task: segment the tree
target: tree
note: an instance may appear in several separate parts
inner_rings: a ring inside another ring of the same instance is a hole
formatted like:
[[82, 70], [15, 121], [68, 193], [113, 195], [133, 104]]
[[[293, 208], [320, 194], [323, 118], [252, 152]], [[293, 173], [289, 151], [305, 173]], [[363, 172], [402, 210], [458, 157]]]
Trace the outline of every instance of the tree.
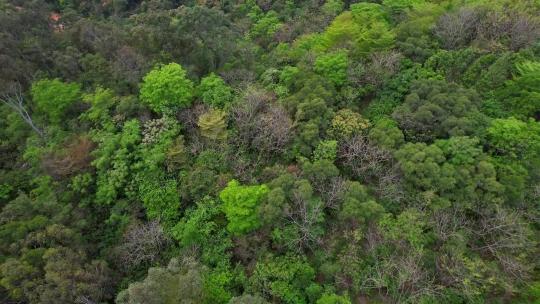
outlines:
[[203, 78], [197, 89], [199, 95], [204, 103], [216, 108], [222, 108], [226, 105], [232, 101], [233, 96], [232, 89], [226, 85], [222, 78], [213, 73]]
[[502, 186], [497, 180], [495, 167], [481, 150], [478, 139], [474, 138], [456, 136], [446, 140], [439, 140], [429, 146], [424, 143], [408, 143], [394, 154], [398, 160], [400, 168], [409, 187], [421, 195], [422, 200], [436, 208], [444, 208], [455, 205], [464, 208], [477, 208], [486, 204], [500, 203]]
[[425, 3], [425, 0], [383, 0], [383, 3], [382, 1], [383, 6], [387, 7], [394, 13], [399, 13], [407, 9], [411, 9], [416, 6], [421, 5]]
[[125, 186], [129, 181], [128, 177], [133, 173], [132, 166], [133, 166], [136, 147], [141, 139], [140, 130], [140, 126], [137, 120], [132, 120], [125, 123], [121, 132], [116, 134], [104, 131], [94, 133], [93, 139], [98, 143], [98, 147], [91, 154], [96, 158], [91, 162], [97, 171], [97, 179], [96, 202], [102, 204], [112, 204], [123, 192], [126, 188]]
[[166, 246], [169, 241], [168, 237], [166, 236], [162, 226], [155, 220], [147, 223], [135, 224], [128, 228], [123, 238], [122, 243], [119, 247], [119, 256], [126, 268], [139, 265], [142, 263], [151, 263], [155, 261]]
[[332, 120], [331, 125], [329, 132], [334, 138], [339, 139], [348, 139], [356, 135], [360, 134], [363, 130], [367, 129], [370, 125], [369, 121], [363, 118], [360, 114], [353, 111], [349, 109], [340, 109], [336, 114]]
[[193, 83], [186, 76], [186, 71], [178, 63], [170, 63], [170, 64], [159, 66], [150, 71], [143, 79], [140, 89], [140, 99], [144, 102], [155, 112], [162, 113], [179, 108], [187, 107], [191, 104], [191, 100], [193, 96]]
[[265, 259], [258, 262], [256, 266], [253, 274], [250, 279], [251, 288], [256, 291], [268, 294], [279, 299], [284, 303], [291, 304], [302, 304], [307, 303], [306, 298], [306, 289], [312, 284], [315, 277], [315, 271], [307, 262], [304, 257], [292, 256], [282, 256], [274, 257], [270, 256]]
[[201, 303], [203, 296], [203, 275], [206, 269], [195, 261], [189, 258], [175, 258], [171, 260], [166, 268], [157, 267], [153, 267], [148, 270], [148, 275], [144, 280], [130, 284], [128, 288], [120, 292], [117, 296], [116, 303], [123, 304], [130, 304], [141, 303], [156, 304], [160, 303], [167, 304], [179, 303], [184, 304], [190, 304]]
[[264, 45], [268, 44], [273, 37], [276, 32], [282, 27], [282, 23], [280, 21], [276, 12], [274, 11], [269, 11], [257, 20], [253, 26], [249, 34], [249, 37], [260, 40]]
[[365, 55], [377, 50], [382, 50], [387, 49], [393, 45], [395, 36], [391, 29], [385, 15], [384, 9], [380, 4], [370, 3], [356, 3], [351, 5], [350, 10], [343, 13], [336, 17], [323, 34], [321, 43], [323, 49], [342, 48], [347, 48], [357, 55]]
[[413, 83], [411, 87], [411, 93], [406, 97], [404, 102], [401, 106], [397, 107], [392, 115], [394, 119], [398, 122], [400, 129], [403, 130], [407, 138], [414, 141], [424, 141], [428, 142], [438, 138], [447, 138], [451, 136], [473, 135], [485, 122], [484, 117], [480, 114], [478, 109], [480, 102], [478, 94], [473, 90], [464, 89], [455, 84], [437, 80], [421, 80]]
[[346, 296], [342, 296], [335, 294], [325, 293], [322, 297], [317, 300], [316, 304], [351, 304], [351, 301]]
[[17, 84], [11, 87], [8, 92], [1, 95], [0, 97], [0, 101], [9, 107], [13, 110], [22, 118], [24, 122], [34, 130], [39, 136], [43, 138], [44, 134], [42, 130], [37, 127], [27, 109], [27, 106], [25, 106], [24, 99], [22, 91], [20, 84]]
[[263, 298], [259, 296], [255, 296], [248, 294], [244, 294], [244, 295], [232, 298], [229, 302], [228, 304], [267, 304], [268, 302]]
[[368, 136], [371, 141], [382, 147], [386, 149], [393, 149], [397, 148], [404, 143], [404, 136], [402, 131], [397, 127], [397, 123], [393, 120], [388, 118], [383, 118], [376, 122], [374, 126], [369, 130], [369, 134]]
[[268, 190], [267, 185], [241, 186], [236, 180], [232, 180], [227, 185], [220, 193], [219, 196], [223, 203], [223, 210], [228, 220], [227, 229], [234, 234], [244, 234], [258, 228], [261, 224], [261, 222], [257, 212], [257, 208], [260, 203], [262, 198], [267, 194]]
[[225, 139], [227, 136], [226, 123], [225, 119], [226, 113], [220, 110], [210, 109], [209, 111], [203, 114], [199, 117], [197, 125], [200, 127], [201, 135], [207, 138], [215, 140], [221, 139]]
[[488, 144], [494, 155], [500, 155], [512, 159], [524, 161], [529, 160], [533, 158], [537, 158], [540, 150], [540, 124], [532, 119], [526, 122], [511, 117], [506, 119], [496, 119], [491, 122], [491, 126], [487, 130]]
[[61, 122], [68, 107], [80, 98], [80, 85], [76, 83], [65, 83], [58, 79], [43, 79], [32, 84], [31, 91], [32, 98], [36, 105], [37, 112], [48, 118], [51, 123], [57, 124]]
[[232, 114], [236, 128], [235, 139], [237, 144], [259, 152], [262, 156], [272, 156], [276, 153], [284, 153], [293, 136], [293, 123], [285, 109], [277, 103], [272, 101], [270, 96], [267, 92], [254, 88], [248, 88], [241, 101], [233, 107]]
[[516, 65], [517, 72], [513, 80], [508, 82], [503, 92], [508, 101], [503, 101], [512, 112], [512, 113], [520, 118], [526, 118], [533, 117], [537, 118], [540, 112], [540, 89], [538, 89], [540, 82], [540, 61], [525, 61], [517, 64]]
[[346, 52], [340, 51], [342, 52], [337, 52], [328, 54], [324, 54], [320, 56], [316, 59], [314, 69], [317, 73], [333, 82], [336, 87], [340, 87], [344, 85], [347, 79], [348, 60]]
[[313, 154], [313, 159], [314, 161], [323, 160], [328, 160], [332, 162], [336, 160], [337, 154], [337, 146], [338, 142], [334, 140], [328, 140], [324, 141], [321, 141], [316, 148]]

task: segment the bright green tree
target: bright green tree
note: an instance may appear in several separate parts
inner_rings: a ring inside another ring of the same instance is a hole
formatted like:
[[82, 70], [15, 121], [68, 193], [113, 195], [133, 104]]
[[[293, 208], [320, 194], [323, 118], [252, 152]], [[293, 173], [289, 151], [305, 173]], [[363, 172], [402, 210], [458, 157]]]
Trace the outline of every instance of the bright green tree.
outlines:
[[327, 293], [317, 300], [316, 304], [351, 304], [351, 302], [348, 297], [335, 294], [331, 293]]
[[197, 89], [198, 93], [201, 98], [203, 102], [213, 107], [219, 108], [223, 108], [227, 104], [232, 101], [233, 96], [231, 88], [224, 82], [222, 78], [213, 73], [210, 74], [202, 79], [200, 84]]
[[44, 79], [33, 83], [31, 90], [32, 97], [36, 105], [36, 110], [47, 117], [51, 123], [57, 124], [61, 122], [64, 115], [69, 106], [73, 104], [80, 96], [81, 85], [74, 83], [65, 83], [58, 79]]
[[344, 51], [321, 55], [316, 60], [314, 69], [317, 73], [333, 82], [336, 87], [339, 87], [346, 83], [347, 78], [348, 60], [347, 55]]
[[307, 289], [312, 284], [315, 277], [315, 271], [307, 262], [305, 257], [289, 256], [270, 257], [258, 262], [250, 281], [252, 288], [257, 291], [269, 294], [283, 303], [292, 304], [303, 304], [307, 303], [306, 295]]
[[491, 126], [487, 129], [488, 143], [495, 155], [503, 155], [508, 158], [520, 160], [526, 160], [535, 157], [539, 157], [540, 149], [540, 124], [532, 119], [526, 122], [512, 117], [505, 119], [497, 119], [492, 121]]
[[140, 98], [145, 103], [155, 112], [161, 113], [178, 108], [190, 106], [193, 95], [193, 82], [187, 78], [186, 73], [182, 66], [176, 63], [170, 63], [170, 64], [158, 66], [148, 73], [143, 79], [140, 90]]
[[267, 185], [242, 186], [235, 180], [233, 180], [228, 183], [227, 187], [223, 189], [219, 195], [220, 198], [223, 202], [223, 210], [228, 220], [227, 229], [234, 234], [244, 234], [257, 228], [261, 225], [261, 221], [257, 212], [257, 208], [261, 201], [268, 191]]
[[374, 51], [387, 49], [393, 45], [395, 36], [389, 25], [384, 9], [380, 4], [363, 2], [357, 3], [351, 5], [350, 10], [343, 13], [336, 17], [331, 24], [322, 35], [322, 39], [321, 43], [323, 49], [340, 48], [347, 48], [353, 51], [354, 54], [363, 55], [368, 54]]

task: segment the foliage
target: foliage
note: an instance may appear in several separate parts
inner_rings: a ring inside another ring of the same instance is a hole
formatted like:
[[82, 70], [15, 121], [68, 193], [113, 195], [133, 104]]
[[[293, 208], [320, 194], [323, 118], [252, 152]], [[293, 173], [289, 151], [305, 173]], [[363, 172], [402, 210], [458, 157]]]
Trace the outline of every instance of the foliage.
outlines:
[[128, 288], [119, 293], [116, 299], [116, 303], [196, 303], [202, 298], [203, 288], [203, 281], [204, 267], [198, 265], [196, 261], [190, 260], [189, 258], [179, 259], [171, 259], [166, 268], [157, 267], [149, 268], [147, 277], [143, 281], [130, 284]]
[[251, 285], [254, 290], [267, 293], [286, 303], [306, 303], [306, 288], [313, 284], [315, 273], [313, 268], [301, 258], [292, 256], [283, 256], [281, 257], [270, 257], [265, 261], [256, 265], [254, 273], [251, 279]]
[[398, 128], [397, 124], [393, 119], [383, 118], [375, 123], [375, 125], [370, 129], [369, 134], [369, 138], [380, 146], [387, 149], [393, 149], [397, 148], [404, 143], [404, 136], [402, 131]]
[[334, 138], [339, 139], [346, 139], [358, 134], [370, 126], [369, 121], [363, 118], [360, 114], [353, 111], [349, 109], [343, 109], [338, 111], [332, 120], [331, 125], [329, 132]]
[[43, 115], [48, 118], [51, 123], [57, 124], [61, 122], [69, 106], [76, 102], [80, 96], [81, 85], [74, 83], [65, 83], [58, 79], [44, 79], [33, 83], [31, 90], [32, 97], [36, 105], [36, 110]]
[[186, 71], [178, 63], [170, 63], [170, 64], [159, 66], [148, 73], [143, 79], [143, 83], [141, 84], [140, 95], [141, 100], [147, 104], [152, 110], [159, 113], [163, 113], [176, 108], [186, 107], [190, 105], [193, 94], [193, 83], [186, 76]]
[[227, 229], [234, 234], [244, 234], [257, 228], [261, 225], [256, 209], [262, 199], [268, 191], [268, 187], [264, 185], [244, 186], [240, 185], [237, 180], [232, 180], [227, 185], [220, 193], [219, 196], [223, 203], [223, 210], [228, 220]]
[[202, 114], [199, 118], [197, 125], [198, 125], [201, 131], [201, 135], [210, 139], [216, 140], [219, 139], [224, 139], [227, 137], [225, 115], [227, 114], [224, 112], [219, 110], [211, 109], [206, 113]]
[[134, 160], [133, 152], [136, 144], [140, 141], [140, 129], [139, 124], [135, 119], [125, 123], [121, 133], [115, 134], [111, 134], [107, 132], [101, 133], [96, 133], [94, 137], [98, 143], [98, 147], [93, 153], [95, 158], [92, 163], [98, 172], [96, 198], [97, 203], [111, 204], [119, 195], [125, 187], [128, 182], [128, 178], [130, 174], [130, 167]]
[[323, 55], [317, 58], [315, 62], [314, 70], [321, 75], [325, 77], [334, 83], [338, 88], [345, 84], [347, 78], [348, 60], [346, 52], [335, 52], [337, 53]]
[[323, 34], [321, 44], [324, 49], [341, 48], [347, 48], [352, 50], [354, 54], [364, 55], [377, 50], [383, 50], [391, 47], [394, 41], [394, 35], [388, 23], [382, 6], [374, 3], [358, 3], [351, 5], [350, 10], [343, 13], [336, 17]]
[[455, 136], [447, 140], [439, 140], [429, 146], [423, 143], [408, 143], [396, 152], [396, 157], [400, 163], [400, 167], [408, 184], [422, 195], [425, 201], [437, 208], [457, 204], [461, 207], [471, 208], [478, 204], [500, 203], [501, 184], [497, 181], [495, 167], [483, 153], [479, 145], [479, 139]]
[[234, 1], [123, 0], [101, 1], [42, 1], [0, 0], [0, 293], [1, 303], [248, 303], [538, 303], [540, 190], [540, 5], [530, 0], [427, 1], [423, 0], [329, 1], [256, 0]]
[[463, 89], [455, 84], [436, 80], [425, 80], [413, 83], [410, 94], [405, 99], [404, 103], [395, 109], [393, 116], [409, 140], [418, 141], [431, 141], [438, 138], [447, 138], [451, 136], [473, 135], [479, 124], [485, 123], [478, 109], [480, 102], [477, 93], [472, 90]]
[[337, 154], [337, 141], [333, 140], [328, 140], [326, 141], [321, 141], [315, 149], [313, 157], [314, 161], [320, 160], [324, 160], [335, 161]]
[[225, 83], [222, 78], [212, 73], [201, 80], [201, 82], [197, 88], [198, 94], [201, 98], [203, 102], [211, 106], [218, 108], [222, 108], [231, 101], [233, 96], [232, 91]]

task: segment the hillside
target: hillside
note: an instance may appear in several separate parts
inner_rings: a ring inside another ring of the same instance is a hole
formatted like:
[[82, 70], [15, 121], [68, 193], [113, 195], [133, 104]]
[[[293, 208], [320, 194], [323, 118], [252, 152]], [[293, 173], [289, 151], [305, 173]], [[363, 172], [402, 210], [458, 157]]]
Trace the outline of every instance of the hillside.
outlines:
[[371, 1], [317, 0], [0, 0], [0, 302], [8, 304], [316, 304], [419, 303], [423, 304], [540, 303], [540, 2], [533, 0], [375, 0]]

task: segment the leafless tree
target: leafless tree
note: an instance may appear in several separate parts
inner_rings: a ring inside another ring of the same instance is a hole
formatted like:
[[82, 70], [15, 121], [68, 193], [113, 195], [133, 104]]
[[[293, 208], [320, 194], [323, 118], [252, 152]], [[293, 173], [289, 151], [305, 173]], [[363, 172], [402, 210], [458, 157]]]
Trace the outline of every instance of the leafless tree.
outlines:
[[292, 137], [293, 124], [286, 111], [279, 105], [273, 102], [273, 96], [262, 90], [255, 88], [249, 88], [243, 97], [243, 101], [239, 106], [234, 108], [232, 113], [233, 119], [237, 127], [238, 133], [234, 138], [235, 144], [243, 146], [257, 151], [263, 155], [270, 155], [282, 152]]
[[477, 27], [477, 34], [479, 38], [486, 40], [495, 41], [499, 40], [507, 35], [511, 26], [511, 21], [507, 13], [496, 12], [488, 12], [482, 19], [479, 23]]
[[325, 207], [333, 209], [339, 209], [339, 204], [345, 191], [347, 190], [347, 183], [345, 179], [339, 176], [334, 178], [328, 183], [324, 183], [320, 189], [315, 189], [320, 193], [325, 205]]
[[320, 200], [308, 198], [304, 195], [296, 191], [293, 193], [293, 205], [288, 215], [289, 221], [297, 228], [299, 233], [297, 239], [293, 240], [292, 248], [296, 248], [300, 250], [304, 248], [310, 248], [315, 244], [320, 244], [321, 240], [319, 235], [317, 232], [317, 225], [321, 222], [324, 205]]
[[481, 20], [479, 11], [473, 8], [461, 8], [456, 12], [448, 13], [440, 17], [434, 32], [442, 41], [445, 48], [450, 49], [455, 49], [468, 43], [474, 39], [476, 35], [476, 31], [480, 20]]
[[480, 246], [476, 246], [474, 249], [495, 258], [499, 263], [505, 272], [520, 281], [528, 278], [530, 274], [531, 268], [530, 263], [519, 256], [526, 256], [534, 246], [534, 242], [531, 237], [533, 233], [529, 227], [528, 223], [524, 221], [520, 211], [506, 209], [498, 207], [493, 212], [481, 212], [477, 227], [475, 227], [474, 234]]
[[511, 18], [512, 22], [508, 32], [508, 35], [510, 39], [510, 48], [513, 50], [518, 50], [521, 48], [526, 47], [531, 45], [540, 38], [540, 22], [536, 19], [534, 19], [527, 15], [520, 13], [515, 13], [511, 14]]
[[392, 156], [389, 152], [371, 143], [365, 135], [358, 135], [346, 141], [340, 148], [339, 157], [345, 166], [350, 168], [356, 176], [363, 179], [367, 179], [381, 176], [384, 171], [388, 169], [388, 164], [392, 162]]
[[96, 304], [96, 302], [95, 302], [86, 296], [80, 296], [76, 299], [76, 303], [79, 304]]
[[[396, 303], [413, 302], [423, 296], [436, 294], [440, 288], [435, 283], [435, 277], [428, 272], [424, 265], [424, 259], [423, 252], [410, 247], [406, 242], [390, 240], [385, 240], [376, 227], [371, 227], [368, 231], [366, 237], [366, 250], [375, 260], [375, 261], [366, 277], [360, 283], [360, 288], [367, 291], [372, 290], [376, 290], [384, 296], [391, 296]], [[377, 248], [385, 242], [395, 243], [395, 247], [400, 249], [390, 253], [390, 256], [380, 254]], [[388, 281], [393, 282], [391, 286], [388, 285]]]
[[125, 234], [122, 245], [120, 247], [120, 257], [122, 261], [128, 268], [143, 262], [153, 262], [158, 257], [160, 253], [166, 246], [169, 241], [168, 237], [165, 234], [161, 225], [156, 221], [152, 221], [147, 223], [131, 226]]
[[16, 83], [10, 87], [8, 91], [0, 95], [0, 100], [9, 107], [16, 112], [22, 118], [24, 122], [28, 125], [42, 138], [44, 138], [44, 132], [38, 128], [34, 122], [24, 103], [24, 97], [22, 93], [22, 89], [20, 83]]
[[401, 60], [403, 58], [402, 54], [394, 50], [390, 51], [382, 52], [376, 52], [370, 55], [370, 64], [366, 67], [366, 71], [363, 78], [363, 83], [371, 84], [377, 87], [381, 86], [386, 78], [394, 74], [398, 71]]
[[257, 118], [255, 124], [255, 136], [252, 141], [252, 147], [264, 154], [282, 153], [292, 137], [293, 124], [284, 108], [276, 104], [272, 104], [267, 107], [266, 111]]

